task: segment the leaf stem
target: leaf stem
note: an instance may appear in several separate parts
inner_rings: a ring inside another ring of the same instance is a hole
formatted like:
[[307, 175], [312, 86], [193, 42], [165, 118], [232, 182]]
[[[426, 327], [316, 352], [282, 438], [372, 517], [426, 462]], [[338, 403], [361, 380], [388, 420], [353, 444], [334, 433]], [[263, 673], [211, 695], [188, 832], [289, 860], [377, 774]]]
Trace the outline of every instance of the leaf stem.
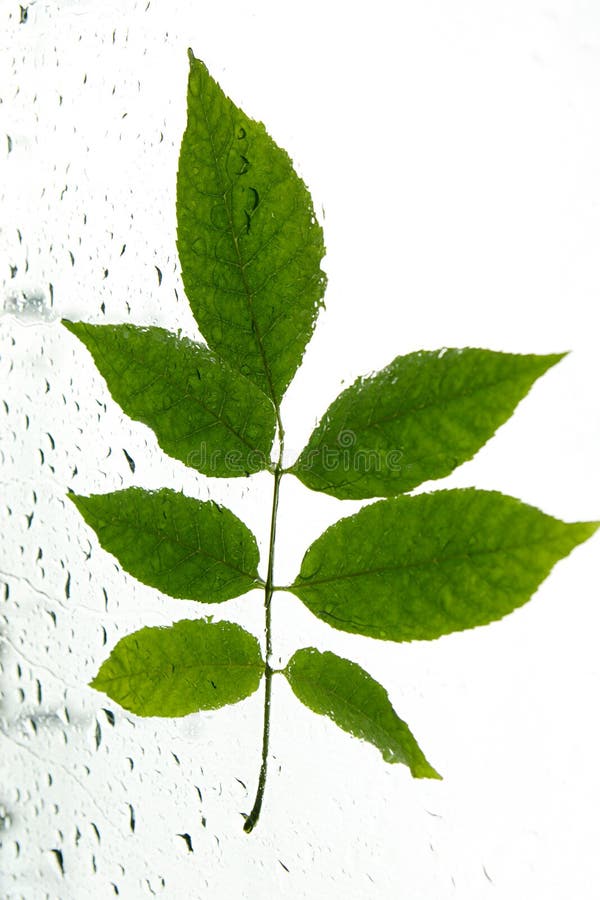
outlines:
[[278, 411], [279, 451], [279, 458], [273, 472], [274, 476], [274, 483], [271, 518], [267, 575], [265, 583], [264, 601], [265, 611], [265, 683], [262, 758], [256, 797], [251, 811], [245, 819], [244, 831], [249, 834], [257, 824], [262, 805], [266, 783], [270, 728], [271, 692], [273, 670], [270, 664], [272, 649], [271, 616], [271, 603], [274, 590], [273, 580], [276, 534], [277, 514], [280, 484], [283, 473], [282, 463], [283, 455], [283, 430]]

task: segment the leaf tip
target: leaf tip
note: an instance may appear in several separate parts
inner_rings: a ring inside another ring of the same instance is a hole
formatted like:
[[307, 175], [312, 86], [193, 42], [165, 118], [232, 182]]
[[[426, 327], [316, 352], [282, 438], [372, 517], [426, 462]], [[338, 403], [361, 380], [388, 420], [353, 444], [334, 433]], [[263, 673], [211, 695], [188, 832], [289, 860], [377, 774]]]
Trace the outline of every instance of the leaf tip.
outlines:
[[400, 763], [408, 766], [410, 772], [413, 778], [418, 779], [428, 779], [442, 781], [443, 777], [429, 762], [415, 742], [414, 751], [409, 757], [404, 752], [400, 753], [394, 753], [387, 755], [383, 753], [384, 760], [389, 763]]
[[63, 326], [69, 331], [73, 333], [77, 333], [75, 331], [75, 327], [76, 323], [68, 319], [64, 318], [63, 317], [60, 321]]
[[561, 555], [566, 556], [572, 550], [584, 543], [594, 535], [600, 527], [600, 521], [586, 521], [582, 522], [566, 523], [567, 532], [571, 538], [571, 546]]
[[101, 678], [99, 677], [100, 673], [99, 671], [88, 683], [88, 687], [89, 687], [99, 692], [104, 692], [102, 686]]
[[189, 62], [190, 76], [194, 71], [197, 72], [199, 71], [208, 74], [208, 70], [206, 66], [202, 60], [196, 57], [192, 49], [188, 47], [188, 60]]
[[548, 363], [548, 368], [550, 368], [557, 364], [570, 354], [571, 352], [570, 350], [552, 354], [547, 354], [545, 357]]
[[67, 331], [71, 333], [87, 346], [87, 342], [86, 337], [89, 341], [90, 329], [94, 329], [99, 326], [94, 326], [84, 322], [78, 321], [74, 321], [67, 319], [61, 319], [61, 323]]
[[582, 535], [581, 542], [582, 543], [591, 537], [597, 532], [600, 527], [600, 521], [592, 521], [580, 523], [580, 530]]
[[71, 502], [75, 505], [77, 509], [80, 509], [80, 501], [86, 499], [80, 495], [79, 495], [70, 490], [69, 490], [65, 496]]

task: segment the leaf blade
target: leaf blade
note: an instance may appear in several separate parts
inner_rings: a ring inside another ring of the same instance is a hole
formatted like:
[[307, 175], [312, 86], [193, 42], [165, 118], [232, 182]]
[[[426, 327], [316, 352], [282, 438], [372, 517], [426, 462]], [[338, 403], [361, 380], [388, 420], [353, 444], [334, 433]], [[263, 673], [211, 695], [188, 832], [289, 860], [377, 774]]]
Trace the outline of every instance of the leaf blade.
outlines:
[[308, 548], [292, 590], [316, 616], [341, 630], [393, 641], [426, 640], [498, 620], [526, 602], [558, 561], [595, 532], [599, 523], [563, 523], [511, 497], [492, 491], [481, 491], [469, 488], [382, 500], [331, 526]]
[[241, 595], [259, 584], [257, 569], [259, 555], [255, 538], [246, 526], [231, 511], [212, 502], [197, 501], [168, 489], [148, 491], [136, 487], [112, 493], [88, 496], [68, 495], [87, 523], [94, 529], [103, 548], [114, 555], [125, 570], [138, 580], [172, 597], [210, 603], [219, 602]]
[[398, 357], [387, 367], [367, 378], [360, 378], [333, 402], [312, 434], [307, 445], [290, 471], [308, 487], [344, 499], [393, 496], [406, 492], [427, 480], [445, 477], [457, 466], [471, 458], [512, 414], [516, 406], [539, 377], [563, 358], [564, 353], [542, 356], [513, 354], [467, 348], [462, 350], [422, 351]]
[[261, 391], [215, 356], [208, 348], [157, 327], [143, 328], [131, 325], [93, 325], [63, 320], [65, 327], [87, 347], [113, 398], [130, 417], [144, 423], [155, 432], [159, 444], [166, 453], [208, 476], [229, 477], [251, 474], [268, 468], [276, 421], [274, 407]]
[[191, 52], [188, 88], [188, 120], [181, 147], [177, 184], [178, 247], [184, 285], [194, 316], [208, 344], [270, 397], [276, 406], [299, 365], [307, 342], [311, 337], [325, 285], [325, 277], [319, 266], [324, 250], [322, 231], [315, 219], [309, 191], [294, 171], [289, 156], [272, 141], [261, 123], [251, 120], [227, 97], [205, 67]]
[[293, 691], [301, 702], [315, 713], [329, 717], [338, 727], [356, 737], [369, 742], [379, 750], [384, 760], [389, 763], [402, 763], [408, 766], [413, 777], [441, 779], [439, 773], [429, 764], [406, 723], [398, 717], [384, 688], [356, 663], [341, 658], [329, 651], [322, 653], [314, 648], [302, 648], [293, 655], [284, 672]]
[[121, 639], [101, 666], [90, 686], [105, 693], [124, 708], [140, 716], [180, 717], [201, 710], [216, 709], [245, 699], [258, 688], [264, 668], [258, 641], [241, 627], [229, 622], [210, 623], [204, 620], [182, 620], [169, 627], [146, 627]]

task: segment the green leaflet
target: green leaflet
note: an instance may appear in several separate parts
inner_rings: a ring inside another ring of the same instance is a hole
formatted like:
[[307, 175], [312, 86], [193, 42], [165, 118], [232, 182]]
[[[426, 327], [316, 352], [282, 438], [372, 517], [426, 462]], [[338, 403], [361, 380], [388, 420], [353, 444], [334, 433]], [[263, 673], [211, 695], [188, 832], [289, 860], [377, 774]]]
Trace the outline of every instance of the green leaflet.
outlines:
[[160, 446], [165, 452], [207, 475], [228, 477], [252, 474], [268, 467], [275, 430], [275, 411], [273, 405], [256, 386], [238, 374], [205, 347], [156, 327], [143, 328], [130, 325], [93, 325], [64, 321], [64, 325], [86, 345], [115, 400], [129, 416], [146, 424], [155, 432]]
[[307, 486], [343, 499], [359, 499], [378, 496], [392, 496], [408, 491], [427, 480], [444, 477], [474, 454], [510, 416], [536, 379], [562, 358], [561, 354], [543, 356], [510, 354], [478, 349], [449, 349], [435, 352], [423, 351], [396, 358], [388, 367], [370, 377], [359, 379], [336, 399], [326, 412], [291, 471]]
[[592, 535], [599, 523], [566, 524], [499, 492], [461, 489], [380, 501], [333, 525], [308, 548], [292, 590], [314, 614], [338, 629], [388, 640], [432, 639], [444, 634], [485, 624], [500, 618], [526, 602], [557, 561]]
[[86, 497], [70, 494], [71, 499], [86, 521], [95, 531], [102, 547], [116, 557], [125, 570], [143, 583], [158, 589], [171, 597], [213, 603], [236, 597], [261, 584], [257, 571], [259, 556], [255, 538], [246, 526], [231, 511], [212, 502], [201, 502], [171, 490], [146, 491], [140, 488], [130, 488], [122, 491]]
[[277, 405], [298, 366], [312, 332], [325, 287], [325, 278], [319, 266], [324, 252], [322, 230], [315, 220], [310, 193], [295, 173], [288, 155], [273, 142], [262, 125], [248, 118], [225, 94], [190, 50], [187, 127], [182, 140], [177, 183], [178, 247], [184, 284], [195, 318], [208, 344], [223, 358], [258, 386]]
[[342, 729], [356, 737], [369, 742], [379, 749], [385, 761], [389, 763], [402, 763], [408, 766], [414, 777], [440, 779], [440, 775], [428, 763], [407, 725], [396, 714], [384, 688], [359, 666], [330, 652], [321, 653], [314, 648], [304, 648], [294, 654], [284, 672], [294, 693], [303, 704], [318, 714], [327, 716]]
[[90, 684], [94, 688], [105, 693], [124, 708], [140, 716], [180, 717], [200, 710], [210, 710], [238, 702], [254, 693], [259, 685], [264, 667], [257, 639], [237, 625], [227, 622], [211, 623], [204, 620], [182, 620], [169, 627], [146, 627], [121, 639]]

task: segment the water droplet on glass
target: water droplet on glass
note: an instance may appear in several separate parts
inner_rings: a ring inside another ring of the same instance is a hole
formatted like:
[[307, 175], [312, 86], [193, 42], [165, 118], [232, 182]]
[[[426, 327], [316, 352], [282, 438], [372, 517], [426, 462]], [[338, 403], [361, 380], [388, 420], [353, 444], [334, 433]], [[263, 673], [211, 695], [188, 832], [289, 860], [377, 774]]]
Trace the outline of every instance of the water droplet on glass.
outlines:
[[177, 835], [178, 836], [182, 838], [185, 842], [187, 846], [188, 852], [193, 852], [193, 847], [191, 838], [189, 834], [187, 833], [182, 833]]
[[33, 290], [22, 290], [18, 292], [11, 292], [5, 297], [2, 314], [14, 316], [22, 325], [33, 325], [41, 323], [48, 323], [53, 321], [58, 317], [53, 311], [43, 290], [31, 289]]
[[136, 466], [135, 462], [128, 452], [124, 447], [123, 450], [123, 454], [124, 454], [130, 469], [133, 474], [135, 471]]
[[57, 865], [60, 871], [61, 875], [65, 875], [64, 861], [63, 854], [61, 850], [56, 848], [54, 848], [49, 851], [54, 855], [54, 857]]

